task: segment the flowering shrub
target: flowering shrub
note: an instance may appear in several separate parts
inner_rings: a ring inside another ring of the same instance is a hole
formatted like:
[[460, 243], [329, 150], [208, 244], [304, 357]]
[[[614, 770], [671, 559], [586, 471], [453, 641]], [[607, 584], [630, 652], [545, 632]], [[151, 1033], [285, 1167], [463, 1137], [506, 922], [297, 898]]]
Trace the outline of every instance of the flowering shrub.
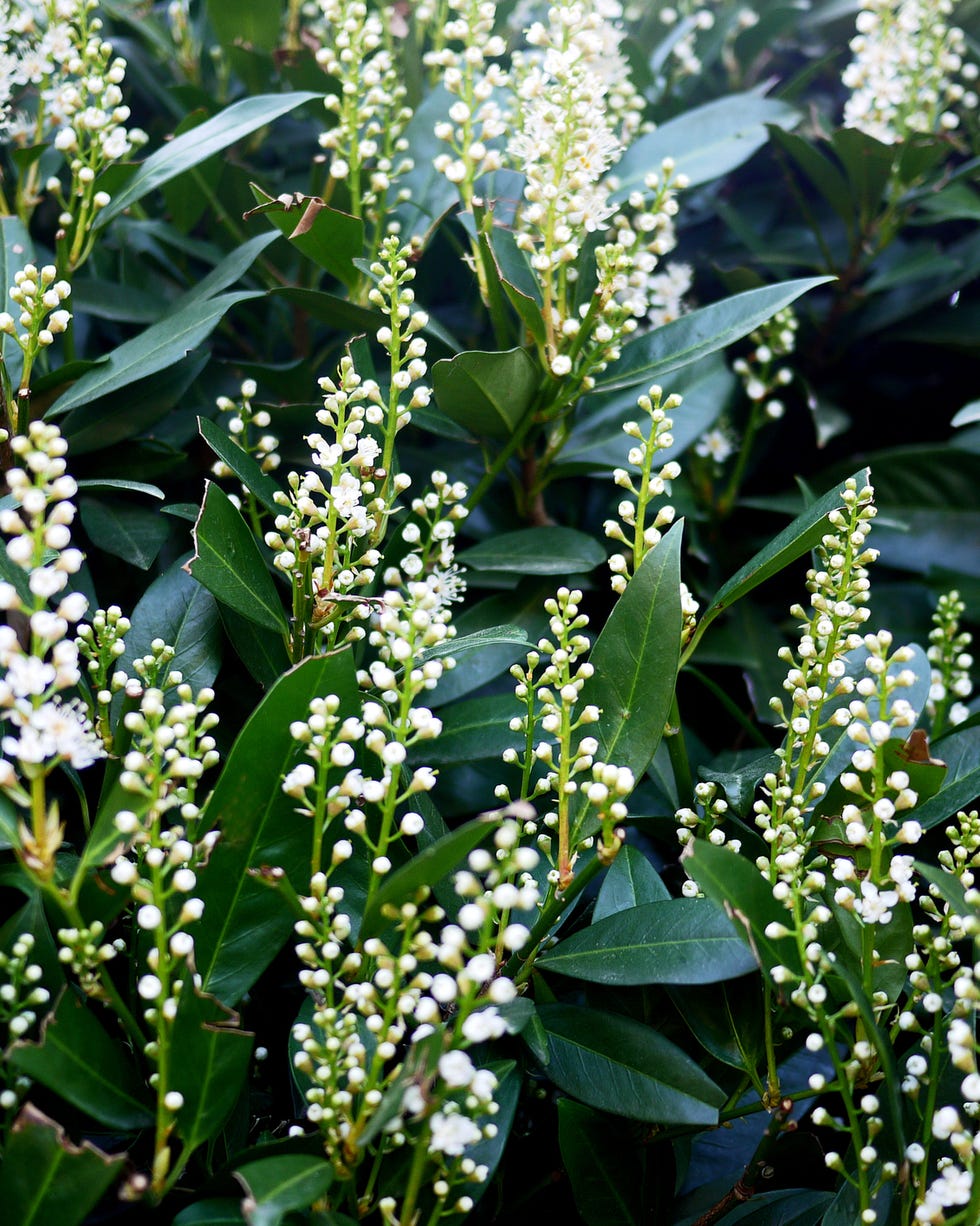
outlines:
[[976, 60], [980, 15], [971, 0], [796, 4], [315, 0], [0, 1], [0, 431], [5, 487], [0, 505], [0, 1027], [0, 1203], [11, 1222], [318, 1223], [567, 1220], [698, 1226], [732, 1222], [974, 1226], [980, 1215], [980, 893], [980, 715], [973, 693], [970, 619], [978, 605]]

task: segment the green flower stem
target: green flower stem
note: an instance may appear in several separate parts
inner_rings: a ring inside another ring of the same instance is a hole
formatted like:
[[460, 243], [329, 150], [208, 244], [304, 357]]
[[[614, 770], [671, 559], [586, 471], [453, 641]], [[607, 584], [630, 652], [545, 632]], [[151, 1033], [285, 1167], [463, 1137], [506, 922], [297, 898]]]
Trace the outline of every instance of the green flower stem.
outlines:
[[598, 874], [605, 867], [598, 856], [593, 856], [573, 877], [567, 889], [560, 891], [550, 888], [525, 948], [526, 952], [515, 953], [504, 966], [502, 973], [512, 978], [518, 986], [527, 982], [533, 971], [534, 960], [543, 942], [562, 913]]
[[415, 1142], [413, 1156], [400, 1213], [400, 1221], [407, 1226], [412, 1226], [416, 1210], [416, 1204], [421, 1188], [424, 1172], [429, 1159], [428, 1146], [430, 1131], [427, 1125]]
[[694, 784], [687, 752], [677, 697], [675, 689], [668, 717], [668, 725], [671, 731], [665, 737], [678, 797], [678, 802], [681, 807], [691, 807], [694, 802]]

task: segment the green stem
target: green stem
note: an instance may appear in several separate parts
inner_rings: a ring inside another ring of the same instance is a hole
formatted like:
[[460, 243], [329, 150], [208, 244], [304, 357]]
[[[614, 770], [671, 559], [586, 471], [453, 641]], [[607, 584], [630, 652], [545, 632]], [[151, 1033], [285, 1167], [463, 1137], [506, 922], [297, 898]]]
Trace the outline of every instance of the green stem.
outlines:
[[415, 1140], [413, 1156], [401, 1208], [400, 1219], [402, 1226], [413, 1226], [417, 1202], [428, 1157], [429, 1130], [426, 1125], [421, 1135]]
[[672, 698], [668, 721], [671, 732], [665, 736], [680, 807], [690, 807], [694, 801], [694, 784], [687, 752], [676, 692]]
[[512, 956], [503, 969], [503, 974], [511, 977], [518, 986], [528, 981], [533, 970], [533, 962], [541, 946], [560, 915], [594, 878], [604, 866], [598, 856], [593, 856], [573, 878], [567, 889], [560, 892], [550, 890], [524, 950]]

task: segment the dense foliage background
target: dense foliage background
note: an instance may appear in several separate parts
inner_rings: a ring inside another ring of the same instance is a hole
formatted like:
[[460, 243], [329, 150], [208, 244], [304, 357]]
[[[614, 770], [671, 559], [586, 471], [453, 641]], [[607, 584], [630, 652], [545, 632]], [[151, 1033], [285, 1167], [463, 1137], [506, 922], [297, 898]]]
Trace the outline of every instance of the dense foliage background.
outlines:
[[975, 1223], [980, 1205], [976, 1053], [980, 720], [970, 681], [969, 629], [980, 606], [980, 220], [977, 1], [579, 4], [229, 0], [0, 2], [0, 285], [13, 292], [0, 321], [5, 467], [0, 799], [0, 1022], [10, 1029], [2, 1074], [0, 1200], [12, 1222], [431, 1222], [459, 1216], [513, 1223], [558, 1213], [588, 1223]]

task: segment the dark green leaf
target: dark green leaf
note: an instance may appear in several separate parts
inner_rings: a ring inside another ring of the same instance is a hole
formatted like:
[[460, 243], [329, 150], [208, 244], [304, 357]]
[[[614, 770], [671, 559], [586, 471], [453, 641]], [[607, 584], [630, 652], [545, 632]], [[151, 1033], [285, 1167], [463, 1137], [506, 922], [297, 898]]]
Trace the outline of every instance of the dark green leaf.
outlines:
[[855, 205], [847, 180], [836, 163], [822, 152], [815, 142], [785, 130], [775, 125], [769, 125], [770, 138], [796, 165], [842, 219], [848, 224], [854, 221]]
[[10, 1049], [9, 1058], [12, 1065], [103, 1124], [125, 1130], [140, 1128], [152, 1123], [153, 1113], [139, 1075], [124, 1044], [108, 1035], [85, 1002], [68, 989], [62, 993], [52, 1015], [45, 1021], [39, 1042], [18, 1042]]
[[287, 630], [287, 621], [277, 589], [251, 532], [240, 513], [220, 487], [209, 480], [200, 514], [194, 529], [195, 556], [185, 565], [189, 573], [221, 602], [260, 626], [281, 634]]
[[587, 1226], [639, 1226], [650, 1219], [643, 1202], [643, 1181], [639, 1176], [645, 1165], [645, 1155], [641, 1147], [621, 1121], [612, 1119], [570, 1099], [563, 1098], [558, 1101], [558, 1136], [564, 1168], [571, 1182], [576, 1208]]
[[56, 400], [47, 416], [57, 416], [171, 366], [178, 362], [188, 353], [203, 343], [233, 306], [262, 296], [262, 291], [237, 291], [202, 300], [195, 299], [185, 306], [182, 299], [169, 313], [136, 337], [120, 345], [95, 369], [85, 374], [65, 393]]
[[270, 196], [252, 183], [252, 193], [259, 202], [259, 207], [248, 212], [246, 218], [260, 213], [306, 257], [351, 288], [356, 286], [362, 275], [354, 263], [364, 255], [364, 225], [361, 219], [328, 207], [320, 198], [298, 195], [289, 203]]
[[681, 621], [680, 592], [680, 551], [683, 527], [675, 525], [645, 558], [614, 607], [589, 656], [595, 672], [582, 689], [582, 701], [600, 708], [599, 724], [587, 726], [587, 732], [598, 737], [600, 744], [598, 759], [630, 769], [638, 780], [652, 759], [661, 740], [673, 697], [680, 651]]
[[127, 1156], [105, 1154], [86, 1141], [79, 1147], [70, 1142], [61, 1126], [41, 1113], [30, 1103], [21, 1110], [11, 1129], [0, 1174], [0, 1201], [6, 1221], [17, 1226], [79, 1226], [113, 1183], [125, 1170]]
[[691, 312], [650, 332], [642, 334], [624, 344], [621, 357], [597, 383], [597, 390], [604, 391], [648, 385], [661, 380], [667, 374], [728, 346], [747, 335], [806, 292], [833, 279], [828, 277], [813, 277], [789, 281], [746, 291], [724, 300]]
[[[762, 1193], [729, 1211], [723, 1219], [724, 1226], [745, 1221], [752, 1226], [815, 1226], [827, 1220], [823, 1217], [835, 1195], [831, 1192], [802, 1189], [782, 1189], [775, 1191]], [[852, 1209], [854, 1216], [846, 1218], [846, 1226], [852, 1226], [852, 1222], [857, 1220], [857, 1213]]]
[[285, 1214], [293, 1210], [307, 1209], [327, 1191], [333, 1179], [333, 1168], [326, 1159], [313, 1155], [283, 1154], [278, 1156], [264, 1158], [241, 1167], [234, 1172], [248, 1193], [246, 1213], [250, 1226], [279, 1226]]
[[249, 97], [236, 102], [206, 122], [177, 137], [147, 158], [123, 190], [113, 195], [111, 203], [97, 215], [95, 225], [97, 229], [158, 187], [305, 103], [322, 98], [321, 94], [309, 92], [293, 92]]
[[550, 1059], [546, 1069], [548, 1077], [561, 1089], [589, 1105], [631, 1119], [660, 1124], [715, 1124], [726, 1096], [686, 1054], [657, 1031], [629, 1018], [569, 1005], [556, 1004], [540, 1006], [538, 1013], [546, 1033]]
[[[827, 516], [835, 509], [841, 506], [840, 487], [835, 487], [813, 503], [751, 559], [718, 591], [700, 619], [696, 632], [685, 652], [685, 659], [691, 655], [707, 627], [718, 615], [760, 584], [815, 546], [828, 529]], [[853, 475], [859, 491], [870, 479], [869, 469], [864, 468]]]
[[282, 793], [281, 780], [296, 758], [296, 745], [288, 730], [291, 722], [308, 718], [310, 699], [333, 692], [341, 698], [341, 712], [358, 711], [357, 688], [349, 650], [306, 660], [282, 677], [248, 720], [228, 756], [205, 812], [209, 823], [222, 833], [197, 887], [207, 909], [195, 935], [197, 964], [205, 989], [230, 1006], [239, 1000], [273, 958], [292, 927], [293, 915], [274, 889], [248, 875], [249, 868], [280, 866], [296, 889], [308, 888], [312, 835], [309, 819], [296, 814], [296, 802]]
[[221, 640], [216, 602], [208, 591], [188, 575], [179, 563], [175, 563], [149, 586], [133, 610], [131, 629], [125, 638], [126, 650], [118, 665], [133, 676], [132, 661], [148, 653], [154, 639], [159, 638], [176, 650], [173, 667], [179, 670], [194, 692], [213, 683], [221, 661]]
[[[559, 467], [584, 465], [591, 469], [629, 468], [626, 457], [633, 443], [624, 433], [622, 424], [638, 419], [636, 388], [588, 398], [578, 410], [576, 423], [561, 453]], [[671, 413], [673, 445], [657, 452], [657, 463], [661, 464], [680, 455], [712, 426], [731, 398], [738, 381], [719, 353], [672, 373], [666, 389], [683, 397], [682, 406]]]
[[857, 128], [851, 127], [835, 130], [831, 142], [834, 150], [844, 167], [863, 222], [867, 224], [877, 213], [897, 159], [900, 146], [884, 144]]
[[491, 627], [453, 638], [424, 650], [421, 654], [421, 659], [426, 660], [450, 656], [456, 658], [474, 652], [482, 652], [489, 648], [500, 646], [512, 647], [518, 649], [515, 656], [530, 646], [526, 632], [518, 626], [492, 626]]
[[262, 470], [258, 462], [251, 456], [218, 424], [206, 418], [198, 418], [199, 432], [214, 452], [231, 470], [251, 493], [273, 514], [279, 514], [282, 509], [275, 504], [274, 496], [279, 488], [275, 481]]
[[425, 742], [422, 753], [425, 763], [433, 766], [474, 761], [487, 758], [499, 759], [505, 750], [512, 747], [517, 749], [523, 746], [526, 736], [509, 728], [509, 720], [520, 713], [521, 708], [512, 694], [503, 694], [464, 700], [441, 709], [440, 716], [443, 721], [443, 729], [437, 740]]
[[697, 840], [692, 855], [684, 859], [684, 867], [708, 897], [725, 909], [741, 939], [747, 944], [760, 964], [768, 971], [778, 964], [799, 971], [799, 956], [791, 937], [772, 938], [766, 935], [767, 926], [774, 922], [787, 926], [788, 911], [773, 896], [771, 884], [749, 860], [733, 852], [729, 848], [716, 846], [703, 840]]
[[650, 861], [637, 848], [627, 845], [622, 848], [605, 875], [593, 911], [593, 924], [608, 917], [631, 909], [643, 904], [670, 900], [671, 896]]
[[748, 1073], [761, 1095], [765, 1092], [757, 1071], [765, 1062], [764, 1003], [761, 978], [747, 976], [720, 984], [698, 987], [694, 986], [672, 989], [670, 993], [679, 1014], [700, 1044], [716, 1059]]
[[528, 528], [493, 536], [459, 554], [460, 563], [479, 571], [502, 572], [521, 575], [562, 575], [590, 572], [605, 561], [605, 549], [589, 534], [561, 526]]
[[118, 557], [143, 571], [152, 565], [170, 532], [170, 524], [156, 512], [119, 499], [98, 499], [83, 495], [79, 500], [81, 521], [92, 543], [110, 555]]
[[658, 125], [654, 131], [635, 140], [617, 164], [615, 170], [619, 185], [611, 198], [617, 202], [625, 201], [633, 191], [648, 192], [643, 181], [651, 172], [662, 178], [661, 164], [666, 157], [675, 162], [676, 172], [687, 175], [691, 187], [710, 181], [738, 167], [768, 140], [767, 123], [788, 127], [799, 121], [799, 112], [789, 104], [753, 91], [719, 98]]
[[182, 399], [208, 362], [209, 353], [202, 351], [193, 354], [162, 371], [129, 385], [118, 393], [110, 393], [72, 411], [61, 424], [62, 433], [69, 443], [70, 452], [72, 456], [108, 449], [147, 430], [167, 415]]
[[757, 963], [720, 908], [709, 900], [681, 898], [650, 902], [610, 915], [563, 939], [537, 958], [537, 965], [573, 978], [612, 985], [627, 986], [660, 983], [683, 984], [715, 983], [754, 970]]
[[450, 359], [439, 360], [432, 368], [433, 390], [439, 411], [474, 434], [501, 439], [507, 439], [534, 404], [542, 374], [536, 363], [524, 349], [516, 348], [504, 352], [465, 351]]
[[243, 1226], [245, 1219], [242, 1214], [240, 1199], [221, 1198], [202, 1200], [182, 1210], [173, 1220], [173, 1226]]
[[237, 1101], [249, 1070], [253, 1035], [239, 1028], [237, 1016], [222, 1006], [212, 997], [185, 987], [172, 1032], [172, 1049], [179, 1057], [172, 1062], [170, 1084], [183, 1095], [184, 1102], [176, 1117], [177, 1130], [189, 1151], [215, 1136]]
[[237, 613], [226, 605], [219, 605], [219, 615], [228, 637], [237, 654], [252, 676], [265, 690], [290, 668], [289, 656], [282, 638], [271, 634], [261, 626]]

